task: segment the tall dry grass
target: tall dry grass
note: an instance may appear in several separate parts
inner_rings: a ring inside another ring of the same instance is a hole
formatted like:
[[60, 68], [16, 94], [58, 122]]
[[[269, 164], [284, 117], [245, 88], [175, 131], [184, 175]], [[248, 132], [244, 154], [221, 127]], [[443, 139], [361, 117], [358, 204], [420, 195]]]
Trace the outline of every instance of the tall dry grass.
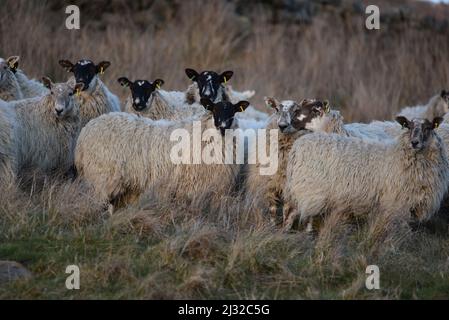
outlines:
[[[206, 206], [202, 198], [174, 202], [162, 184], [148, 191], [137, 204], [121, 209], [110, 217], [103, 203], [98, 203], [83, 182], [49, 181], [42, 187], [25, 191], [13, 187], [0, 191], [0, 258], [20, 261], [34, 273], [33, 279], [0, 287], [0, 298], [271, 298], [275, 299], [316, 298], [440, 298], [449, 288], [441, 279], [449, 276], [448, 258], [449, 242], [447, 232], [438, 235], [422, 230], [414, 231], [406, 224], [375, 213], [365, 221], [352, 221], [342, 213], [333, 213], [324, 221], [320, 232], [314, 238], [302, 232], [282, 233], [257, 209], [249, 207], [238, 194], [224, 198], [218, 203]], [[109, 60], [113, 63], [104, 76], [111, 89], [123, 98], [128, 93], [115, 82], [118, 77], [164, 79], [167, 89], [186, 89], [188, 82], [183, 70], [187, 67], [218, 70], [232, 69], [236, 72], [232, 82], [237, 89], [256, 89], [254, 104], [262, 109], [263, 95], [273, 95], [282, 98], [326, 97], [342, 110], [348, 121], [388, 118], [403, 105], [420, 103], [448, 84], [449, 68], [445, 62], [449, 47], [446, 35], [436, 35], [413, 29], [396, 32], [385, 30], [367, 32], [362, 17], [356, 17], [348, 23], [327, 14], [319, 15], [312, 25], [270, 25], [269, 13], [260, 8], [250, 18], [236, 15], [232, 1], [182, 1], [173, 16], [169, 15], [163, 24], [149, 22], [147, 27], [136, 23], [127, 6], [104, 28], [99, 28], [94, 19], [82, 13], [82, 30], [70, 32], [64, 28], [64, 12], [50, 10], [52, 2], [1, 1], [2, 12], [14, 12], [0, 18], [0, 56], [21, 55], [23, 70], [35, 77], [49, 75], [59, 81], [68, 77], [57, 63], [59, 59], [91, 58], [95, 61]], [[382, 271], [382, 291], [369, 292], [364, 287], [365, 269], [368, 264], [378, 264]], [[65, 267], [70, 264], [78, 264], [82, 271], [82, 288], [78, 293], [65, 290]]]

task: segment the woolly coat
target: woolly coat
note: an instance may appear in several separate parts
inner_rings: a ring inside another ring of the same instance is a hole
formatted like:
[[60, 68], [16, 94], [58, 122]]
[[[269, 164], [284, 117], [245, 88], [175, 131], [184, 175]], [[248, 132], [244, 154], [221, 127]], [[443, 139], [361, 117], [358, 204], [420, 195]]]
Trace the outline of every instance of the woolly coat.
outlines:
[[355, 215], [389, 211], [395, 214], [413, 215], [420, 221], [428, 220], [439, 208], [449, 184], [449, 169], [446, 151], [440, 138], [435, 133], [427, 148], [417, 153], [410, 146], [409, 132], [403, 132], [396, 140], [386, 143], [369, 142], [356, 138], [339, 136], [334, 134], [309, 134], [297, 140], [292, 149], [287, 167], [287, 180], [285, 190], [286, 196], [296, 209], [302, 220], [332, 211], [351, 213]]
[[406, 107], [401, 110], [398, 116], [404, 116], [410, 120], [417, 118], [427, 119], [431, 121], [436, 117], [442, 117], [449, 111], [449, 107], [446, 100], [440, 95], [435, 95], [437, 96], [432, 97], [428, 103], [424, 106]]
[[17, 149], [16, 138], [14, 134], [14, 130], [16, 123], [15, 115], [12, 109], [4, 102], [0, 101], [0, 188], [9, 185], [15, 181], [17, 173], [16, 151]]
[[[82, 131], [77, 143], [75, 159], [76, 168], [81, 176], [91, 184], [102, 201], [108, 201], [114, 204], [125, 204], [136, 198], [150, 187], [160, 184], [169, 187], [175, 197], [184, 196], [190, 198], [207, 195], [218, 199], [229, 194], [234, 187], [239, 169], [238, 165], [215, 164], [211, 165], [199, 164], [173, 164], [170, 155], [173, 147], [177, 142], [170, 141], [170, 136], [174, 129], [184, 129], [192, 134], [193, 121], [180, 122], [156, 121], [126, 113], [112, 113], [100, 117], [90, 122]], [[211, 113], [207, 112], [200, 118], [202, 131], [209, 129], [215, 130]], [[202, 142], [202, 147], [215, 143], [215, 139]]]
[[[80, 92], [78, 98], [78, 102], [80, 106], [80, 111], [81, 127], [83, 127], [91, 120], [105, 114], [112, 112], [120, 112], [120, 102], [117, 96], [111, 93], [104, 83], [97, 77], [91, 82], [92, 88], [89, 88], [89, 90]], [[75, 82], [73, 77], [69, 80]]]
[[43, 84], [33, 79], [29, 79], [23, 72], [22, 70], [18, 69], [15, 74], [18, 83], [22, 93], [24, 99], [42, 96], [47, 94], [49, 91]]

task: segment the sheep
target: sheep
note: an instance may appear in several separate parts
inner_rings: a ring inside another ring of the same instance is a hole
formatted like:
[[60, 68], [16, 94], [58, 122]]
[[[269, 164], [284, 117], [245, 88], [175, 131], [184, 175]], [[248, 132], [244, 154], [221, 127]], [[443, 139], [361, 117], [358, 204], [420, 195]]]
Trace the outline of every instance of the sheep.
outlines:
[[438, 210], [449, 185], [449, 171], [447, 155], [444, 145], [434, 130], [443, 121], [439, 116], [431, 122], [426, 119], [415, 119], [411, 121], [401, 116], [396, 120], [405, 129], [395, 140], [384, 143], [352, 137], [346, 137], [334, 134], [314, 133], [306, 135], [295, 142], [290, 153], [287, 168], [287, 179], [284, 192], [287, 199], [295, 208], [286, 220], [284, 226], [287, 231], [291, 228], [296, 218], [300, 217], [300, 222], [309, 221], [308, 231], [310, 231], [310, 219], [329, 212], [347, 212], [355, 215], [366, 214], [373, 212], [390, 213], [394, 216], [410, 218], [412, 216], [421, 222], [429, 219]]
[[[355, 123], [345, 124], [343, 116], [336, 110], [331, 110], [327, 101], [325, 101], [320, 104], [309, 103], [303, 107], [301, 116], [307, 124], [306, 124], [305, 129], [315, 132], [333, 133], [349, 137], [358, 137], [364, 139], [382, 141], [392, 139], [401, 133], [401, 128], [397, 123], [388, 121], [374, 121], [368, 124], [360, 123]], [[308, 101], [318, 101], [312, 99]]]
[[449, 110], [449, 91], [442, 90], [440, 94], [433, 96], [427, 104], [423, 106], [407, 107], [403, 108], [397, 116], [404, 116], [410, 119], [415, 118], [424, 118], [429, 120], [429, 121], [436, 117], [443, 117]]
[[39, 82], [33, 79], [29, 79], [22, 70], [18, 68], [19, 64], [20, 56], [13, 56], [8, 59], [10, 66], [11, 70], [14, 74], [16, 78], [22, 93], [24, 99], [36, 97], [45, 95], [48, 93], [48, 89]]
[[124, 110], [125, 112], [132, 113], [155, 120], [165, 119], [172, 120], [176, 120], [187, 119], [204, 113], [204, 109], [200, 104], [187, 105], [184, 103], [182, 98], [174, 102], [174, 97], [177, 92], [168, 92], [160, 89], [164, 82], [163, 80], [157, 79], [152, 83], [146, 80], [137, 80], [133, 82], [126, 77], [122, 77], [117, 80], [124, 87], [128, 87], [132, 94], [127, 98]]
[[14, 73], [15, 64], [14, 61], [14, 57], [11, 57], [6, 60], [0, 58], [0, 99], [7, 101], [12, 101], [19, 100], [23, 99], [23, 94], [17, 79]]
[[17, 153], [17, 160], [18, 172], [21, 177], [27, 177], [37, 172], [47, 175], [58, 173], [66, 174], [74, 165], [74, 148], [80, 129], [79, 106], [74, 94], [83, 88], [83, 83], [74, 84], [71, 82], [54, 84], [49, 78], [42, 78], [43, 83], [49, 90], [49, 94], [42, 97], [27, 99], [11, 103], [11, 107], [15, 113], [17, 124], [15, 130], [18, 148]]
[[13, 111], [6, 102], [0, 100], [0, 188], [8, 186], [15, 182], [17, 173], [17, 164], [16, 160], [17, 158], [15, 153], [17, 148], [14, 130], [16, 123], [15, 115]]
[[99, 79], [98, 74], [103, 74], [106, 69], [110, 66], [110, 62], [104, 61], [96, 65], [90, 60], [83, 59], [74, 64], [67, 60], [60, 60], [59, 63], [67, 72], [73, 72], [76, 83], [82, 83], [84, 87], [83, 91], [80, 92], [79, 96], [81, 127], [83, 127], [91, 120], [103, 114], [120, 111], [120, 102], [117, 96], [111, 93], [105, 84]]
[[[276, 111], [265, 128], [269, 130], [276, 129], [280, 131], [278, 139], [278, 169], [274, 175], [260, 175], [260, 169], [261, 163], [247, 165], [245, 177], [245, 191], [247, 202], [251, 203], [260, 208], [268, 208], [272, 223], [277, 223], [277, 211], [278, 205], [283, 203], [283, 190], [286, 178], [286, 171], [288, 155], [293, 144], [299, 137], [306, 133], [304, 130], [305, 124], [304, 120], [301, 116], [303, 108], [307, 106], [311, 103], [315, 104], [319, 102], [304, 100], [300, 103], [290, 100], [279, 102], [274, 98], [265, 97], [266, 106]], [[255, 158], [255, 154], [248, 156], [248, 158]], [[249, 152], [256, 153], [255, 147]], [[288, 211], [288, 204], [283, 209]], [[267, 144], [271, 141], [266, 139]]]
[[[202, 134], [202, 141], [192, 141], [201, 144], [201, 150], [206, 149], [222, 148], [222, 135], [232, 126], [235, 113], [243, 111], [250, 104], [244, 100], [234, 105], [229, 102], [214, 103], [208, 99], [201, 99], [202, 104], [207, 111], [198, 121], [189, 120], [182, 122], [177, 122], [162, 120], [157, 121], [127, 113], [112, 113], [93, 120], [82, 130], [75, 150], [75, 166], [80, 176], [92, 186], [100, 201], [109, 202], [111, 214], [115, 207], [131, 203], [148, 189], [158, 183], [175, 188], [172, 194], [176, 197], [185, 196], [192, 199], [195, 195], [213, 195], [221, 197], [230, 193], [236, 181], [240, 166], [232, 164], [200, 164], [202, 158], [193, 151], [193, 162], [190, 153], [190, 135]], [[179, 161], [176, 149], [179, 145], [174, 146], [173, 141], [177, 142], [181, 138], [181, 146], [186, 140], [189, 144], [189, 150], [183, 153], [183, 160]], [[222, 160], [218, 154], [214, 159]], [[212, 136], [206, 138], [205, 132]]]

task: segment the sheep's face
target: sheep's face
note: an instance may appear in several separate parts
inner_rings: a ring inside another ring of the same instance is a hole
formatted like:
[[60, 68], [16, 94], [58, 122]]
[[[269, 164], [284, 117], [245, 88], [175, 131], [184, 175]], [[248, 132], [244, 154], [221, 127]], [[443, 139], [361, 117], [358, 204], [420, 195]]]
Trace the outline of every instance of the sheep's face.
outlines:
[[127, 78], [123, 77], [118, 79], [118, 81], [122, 86], [130, 88], [132, 97], [132, 104], [133, 108], [137, 111], [141, 111], [146, 108], [151, 106], [152, 99], [150, 99], [155, 91], [161, 87], [164, 83], [164, 81], [160, 79], [157, 79], [152, 83], [146, 80], [136, 80], [134, 83]]
[[400, 116], [395, 119], [401, 126], [409, 131], [409, 135], [410, 147], [416, 151], [420, 151], [426, 148], [431, 142], [434, 136], [434, 129], [440, 125], [444, 118], [438, 117], [434, 118], [432, 122], [427, 119], [414, 119], [410, 121], [406, 117]]
[[304, 129], [304, 125], [302, 124], [303, 118], [300, 105], [295, 102], [296, 101], [286, 100], [279, 103], [275, 98], [266, 97], [265, 100], [267, 107], [272, 108], [276, 111], [277, 119], [277, 123], [280, 131], [284, 134], [291, 134], [303, 129]]
[[215, 103], [208, 99], [202, 98], [201, 103], [205, 109], [210, 111], [213, 113], [214, 123], [215, 127], [220, 130], [221, 134], [223, 135], [225, 134], [225, 130], [230, 129], [233, 123], [235, 114], [238, 112], [243, 112], [249, 106], [249, 102], [245, 101], [241, 101], [235, 104], [227, 101], [223, 101]]
[[77, 92], [81, 91], [83, 87], [83, 83], [76, 83], [74, 86], [72, 82], [54, 84], [49, 78], [43, 78], [42, 80], [44, 85], [50, 90], [50, 94], [49, 94], [54, 102], [54, 107], [53, 112], [56, 118], [61, 119], [72, 114], [75, 104], [74, 100], [74, 96]]
[[186, 69], [185, 71], [187, 76], [193, 81], [197, 83], [199, 90], [199, 94], [201, 98], [205, 98], [210, 100], [216, 102], [223, 100], [223, 95], [224, 93], [222, 84], [224, 84], [231, 79], [233, 75], [233, 71], [225, 71], [220, 75], [215, 72], [211, 71], [206, 71], [199, 73], [192, 69]]
[[84, 86], [83, 91], [87, 90], [91, 87], [95, 87], [95, 82], [97, 78], [97, 74], [103, 74], [106, 69], [110, 66], [110, 62], [106, 61], [101, 62], [96, 65], [90, 60], [85, 59], [78, 61], [75, 65], [68, 60], [60, 60], [59, 64], [66, 69], [67, 72], [72, 72], [74, 75], [76, 83], [83, 83]]
[[322, 121], [326, 114], [330, 112], [329, 101], [322, 101], [314, 99], [304, 99], [300, 104], [301, 114], [298, 119], [301, 129], [306, 129], [314, 131], [317, 125], [317, 123]]
[[10, 57], [6, 60], [0, 58], [0, 84], [1, 84], [8, 81], [6, 80], [11, 77], [14, 77], [14, 75], [18, 67], [19, 61], [19, 57], [15, 56], [14, 57]]

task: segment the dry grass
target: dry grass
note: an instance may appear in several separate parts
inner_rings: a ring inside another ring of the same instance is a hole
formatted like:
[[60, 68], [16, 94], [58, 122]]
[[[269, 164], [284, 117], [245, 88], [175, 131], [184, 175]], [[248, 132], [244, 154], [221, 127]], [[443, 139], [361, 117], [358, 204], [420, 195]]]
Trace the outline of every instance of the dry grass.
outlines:
[[[202, 199], [173, 202], [162, 186], [149, 191], [138, 204], [125, 208], [110, 217], [102, 203], [96, 202], [82, 182], [52, 181], [39, 190], [23, 191], [12, 188], [1, 192], [0, 219], [0, 259], [20, 261], [34, 273], [34, 279], [0, 287], [0, 298], [112, 298], [131, 299], [202, 298], [274, 299], [359, 298], [446, 298], [449, 291], [449, 239], [447, 231], [437, 234], [424, 229], [411, 230], [409, 226], [373, 213], [369, 220], [356, 223], [335, 212], [324, 221], [320, 233], [313, 238], [301, 232], [286, 234], [273, 227], [259, 210], [247, 207], [238, 195], [224, 199], [216, 206], [202, 206]], [[235, 70], [234, 87], [241, 89], [254, 89], [258, 92], [253, 104], [261, 107], [264, 94], [282, 98], [327, 97], [342, 111], [347, 119], [365, 121], [388, 118], [403, 105], [425, 102], [427, 98], [448, 85], [449, 67], [445, 62], [449, 49], [447, 35], [413, 30], [368, 32], [362, 28], [364, 21], [355, 16], [349, 25], [327, 14], [319, 15], [311, 26], [269, 25], [267, 13], [261, 9], [250, 19], [236, 15], [232, 3], [221, 1], [183, 1], [174, 16], [145, 27], [131, 19], [132, 12], [125, 11], [104, 29], [96, 27], [92, 18], [86, 17], [81, 31], [67, 31], [63, 26], [64, 14], [50, 11], [49, 7], [29, 1], [8, 1], [2, 1], [2, 12], [15, 12], [0, 19], [0, 56], [21, 55], [23, 69], [34, 77], [49, 75], [61, 81], [67, 76], [56, 62], [62, 58], [75, 59], [88, 57], [96, 61], [110, 60], [113, 64], [105, 76], [106, 83], [123, 98], [128, 93], [115, 82], [119, 76], [153, 79], [159, 77], [166, 81], [166, 89], [185, 89], [189, 82], [183, 71], [185, 67]], [[76, 263], [81, 269], [81, 290], [76, 292], [65, 290], [65, 266]], [[364, 286], [366, 267], [376, 263], [381, 269], [381, 291], [367, 291]]]

